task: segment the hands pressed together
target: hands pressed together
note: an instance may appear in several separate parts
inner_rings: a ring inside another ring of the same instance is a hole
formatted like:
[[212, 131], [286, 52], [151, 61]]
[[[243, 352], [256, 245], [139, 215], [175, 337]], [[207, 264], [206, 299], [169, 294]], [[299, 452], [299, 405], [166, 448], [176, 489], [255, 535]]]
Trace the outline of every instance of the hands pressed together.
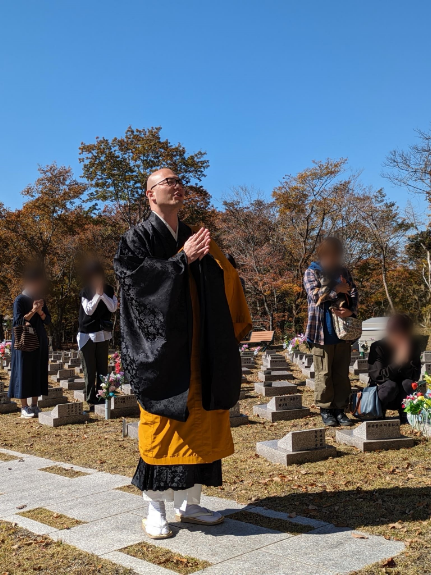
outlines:
[[184, 247], [184, 251], [187, 256], [189, 265], [197, 259], [201, 260], [209, 252], [211, 239], [209, 230], [202, 227], [185, 242]]
[[37, 313], [42, 316], [43, 312], [44, 300], [42, 299], [39, 300], [34, 300], [33, 305], [32, 311], [33, 313]]

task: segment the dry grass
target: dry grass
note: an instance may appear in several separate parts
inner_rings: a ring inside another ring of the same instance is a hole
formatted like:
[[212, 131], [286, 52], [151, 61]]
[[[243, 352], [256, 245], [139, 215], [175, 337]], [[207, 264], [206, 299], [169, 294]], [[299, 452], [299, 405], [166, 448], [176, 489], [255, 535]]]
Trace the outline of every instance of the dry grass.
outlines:
[[18, 457], [3, 453], [0, 452], [0, 461], [6, 462], [19, 459]]
[[[395, 557], [395, 564], [402, 564], [402, 575], [423, 575], [431, 572], [430, 540], [431, 536], [431, 460], [430, 441], [420, 436], [408, 426], [403, 426], [402, 433], [415, 438], [415, 447], [398, 451], [362, 453], [351, 447], [337, 444], [338, 457], [321, 462], [284, 467], [270, 463], [255, 454], [256, 441], [280, 438], [290, 430], [322, 426], [318, 412], [313, 406], [313, 393], [304, 387], [298, 388], [303, 397], [303, 404], [311, 408], [311, 415], [303, 420], [272, 423], [253, 416], [252, 406], [268, 400], [254, 395], [252, 381], [257, 379], [255, 372], [249, 377], [250, 383], [242, 385], [248, 394], [241, 404], [241, 411], [250, 416], [250, 424], [232, 429], [237, 453], [223, 461], [224, 487], [217, 489], [206, 489], [207, 494], [233, 499], [243, 503], [253, 503], [267, 508], [310, 517], [387, 537], [410, 542], [408, 550], [400, 557]], [[21, 420], [15, 413], [1, 417], [0, 447], [112, 473], [118, 473], [132, 477], [139, 457], [137, 441], [121, 436], [121, 420], [104, 421], [91, 418], [88, 424], [51, 428], [39, 425], [37, 421]], [[380, 565], [358, 573], [362, 575], [379, 574], [383, 572]], [[327, 430], [327, 443], [334, 444], [335, 430]], [[129, 492], [140, 492], [131, 486]], [[387, 571], [396, 574], [397, 567]]]
[[59, 466], [49, 466], [51, 467], [41, 468], [40, 471], [51, 473], [70, 478], [76, 478], [90, 474], [77, 470], [72, 467], [66, 468]]
[[164, 548], [142, 542], [120, 550], [120, 551], [132, 556], [152, 563], [181, 574], [186, 575], [190, 574], [212, 565], [206, 561], [202, 561], [192, 557], [180, 555]]
[[53, 511], [41, 507], [19, 513], [17, 514], [60, 530], [69, 529], [87, 523]]
[[262, 527], [267, 529], [294, 534], [306, 533], [312, 530], [313, 527], [292, 522], [287, 520], [276, 518], [266, 516], [258, 513], [254, 513], [250, 511], [238, 511], [228, 516], [228, 518]]
[[80, 551], [66, 544], [54, 541], [46, 536], [36, 535], [26, 530], [6, 522], [0, 522], [0, 574], [5, 575], [21, 575], [38, 573], [42, 575], [133, 575], [134, 571], [121, 567], [94, 555]]

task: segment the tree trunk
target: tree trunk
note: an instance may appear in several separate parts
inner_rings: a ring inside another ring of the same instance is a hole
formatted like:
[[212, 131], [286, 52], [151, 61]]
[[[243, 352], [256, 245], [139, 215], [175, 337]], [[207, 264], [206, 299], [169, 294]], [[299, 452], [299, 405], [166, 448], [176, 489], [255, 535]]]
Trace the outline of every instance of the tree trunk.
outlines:
[[395, 312], [395, 310], [392, 299], [389, 293], [387, 282], [386, 274], [387, 274], [385, 257], [383, 255], [382, 260], [382, 279], [386, 295], [388, 301], [390, 306], [391, 312]]

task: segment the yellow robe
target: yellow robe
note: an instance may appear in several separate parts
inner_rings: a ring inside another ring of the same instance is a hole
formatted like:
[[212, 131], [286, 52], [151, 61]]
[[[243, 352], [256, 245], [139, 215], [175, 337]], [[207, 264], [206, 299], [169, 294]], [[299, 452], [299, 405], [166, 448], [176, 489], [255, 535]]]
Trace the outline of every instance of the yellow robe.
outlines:
[[[193, 333], [191, 359], [191, 378], [187, 405], [189, 412], [187, 421], [181, 422], [161, 416], [151, 414], [141, 408], [139, 432], [139, 446], [141, 457], [146, 463], [156, 465], [168, 465], [210, 463], [230, 455], [235, 451], [230, 428], [229, 411], [225, 410], [206, 411], [202, 408], [199, 341], [200, 322], [199, 317], [199, 303], [196, 285], [193, 276], [189, 273], [189, 282], [193, 313]], [[210, 252], [224, 271], [225, 292], [230, 311], [237, 340], [241, 341], [251, 328], [251, 319], [238, 273], [228, 261], [213, 240], [210, 247]]]

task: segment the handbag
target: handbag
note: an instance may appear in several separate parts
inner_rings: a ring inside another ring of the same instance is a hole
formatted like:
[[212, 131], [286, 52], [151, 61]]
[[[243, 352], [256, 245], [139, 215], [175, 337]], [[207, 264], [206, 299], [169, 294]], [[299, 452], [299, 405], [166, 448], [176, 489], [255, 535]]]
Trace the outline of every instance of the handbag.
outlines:
[[341, 318], [336, 315], [332, 312], [332, 317], [334, 328], [338, 338], [341, 340], [353, 341], [358, 339], [362, 334], [362, 321], [357, 318], [352, 316], [345, 318]]
[[378, 390], [377, 386], [368, 386], [361, 391], [353, 392], [350, 397], [349, 407], [352, 414], [359, 419], [370, 420], [383, 419], [383, 412], [380, 400], [378, 396]]
[[39, 342], [38, 337], [33, 327], [25, 325], [25, 321], [23, 319], [23, 323], [19, 324], [13, 328], [14, 336], [14, 348], [21, 351], [30, 352], [34, 351], [39, 348]]

